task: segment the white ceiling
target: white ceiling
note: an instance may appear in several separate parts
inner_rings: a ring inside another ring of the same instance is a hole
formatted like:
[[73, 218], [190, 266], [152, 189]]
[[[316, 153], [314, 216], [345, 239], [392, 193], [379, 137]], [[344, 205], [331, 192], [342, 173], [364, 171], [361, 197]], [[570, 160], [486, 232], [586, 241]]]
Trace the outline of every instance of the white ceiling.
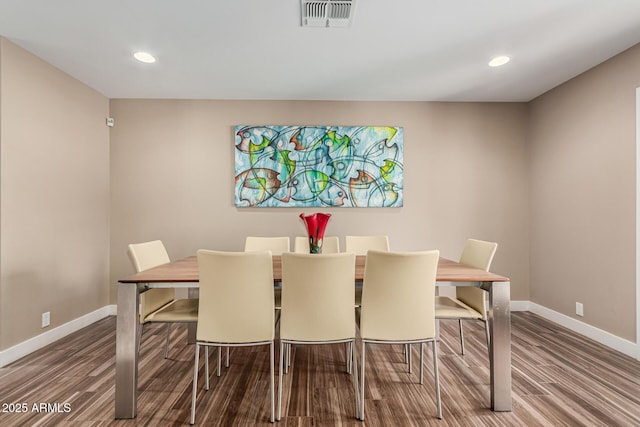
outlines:
[[[300, 0], [0, 0], [0, 34], [110, 98], [139, 98], [339, 100], [527, 101], [640, 42], [640, 0], [356, 0], [352, 25], [347, 28], [303, 28], [300, 24]], [[137, 50], [149, 51], [159, 59], [154, 65], [139, 63], [130, 55]], [[491, 57], [500, 54], [511, 55], [512, 61], [499, 69], [486, 66]]]

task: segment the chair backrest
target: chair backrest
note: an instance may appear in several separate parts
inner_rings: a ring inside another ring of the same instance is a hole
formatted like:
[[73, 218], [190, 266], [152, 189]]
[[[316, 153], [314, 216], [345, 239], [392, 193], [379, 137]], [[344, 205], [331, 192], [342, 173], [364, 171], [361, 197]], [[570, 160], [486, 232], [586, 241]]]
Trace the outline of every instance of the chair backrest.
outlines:
[[283, 253], [282, 258], [282, 291], [280, 329], [280, 338], [292, 340], [316, 342], [356, 338], [355, 308], [355, 255], [351, 253], [317, 254]]
[[170, 259], [166, 250], [161, 240], [156, 240], [143, 243], [133, 244], [128, 245], [128, 255], [136, 271], [139, 272], [164, 264], [169, 263]]
[[466, 242], [459, 261], [460, 263], [484, 270], [488, 271], [490, 267], [497, 248], [497, 243], [473, 239], [468, 239]]
[[367, 255], [363, 284], [361, 309], [360, 332], [363, 339], [380, 340], [411, 340], [435, 338], [435, 283], [439, 254], [438, 250], [414, 252], [387, 252], [370, 250]]
[[377, 236], [345, 236], [345, 252], [351, 252], [357, 255], [366, 255], [368, 250], [389, 251], [389, 240], [387, 235], [379, 235]]
[[[323, 254], [334, 253], [340, 253], [339, 238], [336, 236], [326, 236], [323, 238], [322, 251]], [[294, 252], [299, 253], [310, 253], [309, 242], [309, 238], [302, 236], [296, 236], [294, 242]]]
[[[142, 243], [128, 245], [128, 256], [136, 272], [140, 272], [170, 262], [168, 254], [161, 240], [156, 240]], [[141, 294], [140, 299], [141, 308], [140, 311], [140, 321], [142, 322], [146, 316], [174, 300], [175, 296], [175, 291], [171, 288], [155, 288], [147, 291]]]
[[199, 310], [196, 336], [198, 341], [229, 343], [246, 343], [274, 340], [274, 296], [272, 259], [269, 251], [236, 252], [225, 252], [205, 250], [197, 251], [199, 275]]
[[[497, 243], [473, 239], [468, 239], [465, 244], [459, 262], [466, 265], [487, 271], [490, 267], [497, 248]], [[486, 321], [485, 291], [474, 287], [462, 287], [456, 287], [456, 298], [469, 306], [481, 314]]]
[[265, 237], [247, 236], [245, 242], [245, 246], [244, 248], [245, 252], [252, 251], [270, 251], [274, 255], [279, 255], [285, 252], [290, 252], [290, 241], [289, 237]]

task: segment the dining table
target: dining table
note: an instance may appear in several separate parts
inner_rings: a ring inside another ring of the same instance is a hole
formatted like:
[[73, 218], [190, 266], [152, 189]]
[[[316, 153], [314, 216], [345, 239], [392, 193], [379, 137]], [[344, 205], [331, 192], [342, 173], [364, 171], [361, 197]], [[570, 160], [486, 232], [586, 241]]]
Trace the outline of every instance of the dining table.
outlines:
[[[139, 310], [140, 294], [151, 288], [188, 288], [189, 297], [197, 297], [199, 277], [196, 256], [190, 256], [137, 273], [118, 280], [117, 293], [115, 398], [115, 419], [135, 419], [137, 412], [138, 371], [137, 330], [139, 323]], [[436, 286], [477, 286], [488, 293], [489, 356], [490, 366], [490, 401], [491, 409], [498, 412], [511, 411], [511, 345], [510, 300], [510, 278], [475, 268], [441, 257], [439, 261], [436, 276]], [[363, 282], [366, 260], [366, 256], [358, 255], [354, 266], [356, 282]], [[281, 256], [272, 255], [274, 283], [281, 281], [282, 275]], [[195, 327], [190, 327], [188, 335], [190, 343], [195, 340]]]

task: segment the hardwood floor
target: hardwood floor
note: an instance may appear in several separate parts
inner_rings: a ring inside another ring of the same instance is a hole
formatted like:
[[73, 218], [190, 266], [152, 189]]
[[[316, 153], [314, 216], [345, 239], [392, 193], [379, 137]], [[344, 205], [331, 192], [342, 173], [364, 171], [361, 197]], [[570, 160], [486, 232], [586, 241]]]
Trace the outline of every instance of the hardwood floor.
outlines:
[[[443, 420], [437, 420], [436, 414], [430, 352], [425, 352], [428, 369], [425, 374], [425, 384], [419, 386], [417, 365], [409, 375], [399, 346], [370, 346], [367, 351], [366, 410], [364, 422], [356, 421], [351, 377], [344, 372], [344, 349], [343, 345], [294, 347], [292, 367], [284, 382], [282, 427], [334, 426], [640, 426], [640, 363], [528, 312], [514, 312], [512, 316], [512, 348], [513, 412], [495, 413], [489, 410], [488, 363], [482, 323], [465, 322], [466, 356], [460, 356], [456, 322], [441, 322], [440, 364], [443, 410]], [[174, 327], [169, 359], [162, 359], [164, 332], [163, 326], [152, 326], [145, 330], [140, 356], [138, 417], [133, 420], [114, 420], [115, 317], [102, 320], [0, 370], [0, 426], [155, 426], [188, 425], [192, 382], [193, 347], [186, 345], [186, 328]], [[223, 370], [221, 377], [211, 376], [211, 390], [204, 391], [203, 368], [200, 374], [196, 424], [234, 426], [269, 425], [268, 347], [231, 349], [231, 366]], [[414, 348], [414, 364], [419, 360]]]

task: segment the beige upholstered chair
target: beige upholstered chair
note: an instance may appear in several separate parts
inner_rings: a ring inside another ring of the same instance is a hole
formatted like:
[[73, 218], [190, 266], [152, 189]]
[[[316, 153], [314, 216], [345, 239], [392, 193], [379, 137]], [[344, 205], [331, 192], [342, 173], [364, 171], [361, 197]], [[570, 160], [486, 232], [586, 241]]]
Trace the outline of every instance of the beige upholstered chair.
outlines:
[[360, 391], [361, 419], [364, 419], [365, 364], [366, 344], [420, 344], [420, 383], [423, 384], [423, 346], [429, 341], [432, 345], [438, 418], [442, 418], [438, 366], [437, 341], [434, 308], [435, 280], [439, 256], [439, 250], [418, 252], [398, 252], [368, 251], [365, 269], [360, 321], [361, 349], [361, 384]]
[[[389, 251], [390, 249], [388, 236], [384, 235], [379, 235], [375, 236], [345, 236], [345, 252], [351, 252], [357, 255], [366, 255], [368, 250]], [[361, 302], [362, 290], [362, 286], [356, 286], [356, 306], [359, 307]]]
[[279, 255], [285, 252], [290, 252], [290, 241], [289, 237], [263, 237], [249, 236], [246, 237], [244, 250], [245, 252], [252, 251], [261, 251], [268, 250], [274, 255]]
[[[138, 331], [138, 350], [140, 345], [143, 327], [148, 323], [166, 323], [166, 337], [164, 357], [167, 358], [169, 345], [170, 327], [172, 323], [188, 323], [197, 321], [198, 299], [175, 299], [175, 292], [173, 288], [152, 288], [140, 295], [141, 308], [140, 313], [140, 325]], [[163, 244], [160, 240], [128, 245], [128, 254], [131, 262], [136, 272], [140, 272], [170, 262], [169, 257]]]
[[[280, 255], [283, 253], [290, 251], [290, 241], [289, 237], [263, 237], [247, 236], [245, 243], [245, 252], [250, 251], [262, 251], [266, 250], [270, 251], [272, 255]], [[275, 298], [275, 305], [276, 309], [280, 309], [281, 290], [279, 286], [274, 290]]]
[[280, 359], [278, 405], [278, 421], [281, 417], [285, 348], [293, 344], [321, 344], [348, 343], [347, 357], [351, 356], [347, 369], [353, 363], [356, 418], [359, 414], [357, 364], [354, 350], [356, 337], [356, 328], [354, 306], [355, 255], [351, 253], [325, 254], [307, 254], [286, 253], [282, 254], [282, 304], [280, 324]]
[[[323, 239], [322, 252], [323, 254], [334, 253], [340, 253], [339, 238], [336, 236], [325, 236]], [[294, 252], [299, 253], [310, 253], [309, 244], [309, 238], [302, 236], [297, 236], [294, 241]]]
[[370, 250], [389, 251], [389, 240], [387, 235], [379, 235], [377, 236], [345, 236], [345, 252], [351, 252], [357, 255], [366, 255], [367, 251]]
[[[223, 252], [199, 250], [197, 254], [200, 284], [200, 299], [196, 341], [191, 412], [191, 425], [195, 420], [195, 412], [199, 356], [199, 350], [201, 346], [223, 347], [269, 345], [270, 349], [270, 396], [271, 400], [270, 421], [274, 422], [274, 339], [275, 335], [274, 316], [273, 273], [271, 255], [268, 251], [238, 252]], [[208, 358], [205, 358], [206, 385], [205, 389], [209, 390]], [[218, 369], [220, 364], [220, 356], [218, 356]], [[240, 384], [242, 388], [250, 385]]]
[[[479, 288], [471, 286], [456, 286], [456, 298], [452, 298], [445, 296], [436, 297], [436, 319], [457, 319], [459, 322], [459, 329], [461, 349], [461, 354], [464, 354], [464, 340], [462, 324], [462, 320], [482, 320], [485, 325], [485, 332], [488, 348], [489, 346], [489, 335], [485, 297], [486, 292]], [[459, 261], [460, 263], [488, 271], [497, 248], [497, 243], [489, 242], [473, 239], [468, 239], [466, 243]]]

